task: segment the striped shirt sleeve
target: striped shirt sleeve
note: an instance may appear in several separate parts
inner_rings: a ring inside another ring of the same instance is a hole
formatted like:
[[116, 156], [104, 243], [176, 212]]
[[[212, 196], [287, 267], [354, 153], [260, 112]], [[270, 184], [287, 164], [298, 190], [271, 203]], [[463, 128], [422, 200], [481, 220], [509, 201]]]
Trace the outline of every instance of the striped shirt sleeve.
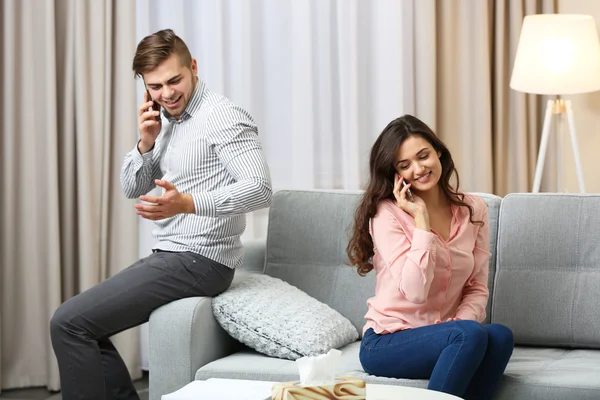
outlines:
[[272, 193], [270, 174], [257, 133], [257, 128], [249, 114], [241, 108], [230, 103], [216, 106], [212, 111], [207, 121], [207, 136], [222, 164], [235, 179], [235, 183], [212, 191], [197, 193], [192, 193], [196, 214], [212, 217], [235, 215], [243, 214], [270, 206]]
[[143, 154], [140, 153], [136, 143], [136, 147], [126, 155], [121, 169], [120, 178], [120, 182], [124, 193], [127, 198], [135, 198], [143, 195], [152, 190], [155, 186], [154, 179], [160, 179], [162, 175], [158, 153], [156, 150], [157, 145], [151, 150]]

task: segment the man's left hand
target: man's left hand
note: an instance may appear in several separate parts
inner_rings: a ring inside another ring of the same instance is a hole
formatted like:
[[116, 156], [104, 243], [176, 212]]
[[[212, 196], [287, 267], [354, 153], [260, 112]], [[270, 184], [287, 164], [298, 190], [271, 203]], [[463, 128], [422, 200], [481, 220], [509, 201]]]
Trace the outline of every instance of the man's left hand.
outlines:
[[183, 194], [178, 191], [172, 183], [164, 180], [155, 180], [156, 185], [164, 188], [165, 192], [160, 196], [141, 196], [140, 200], [152, 204], [135, 204], [136, 213], [145, 219], [154, 220], [159, 220], [172, 217], [178, 214], [189, 213], [194, 213], [194, 204], [191, 194]]

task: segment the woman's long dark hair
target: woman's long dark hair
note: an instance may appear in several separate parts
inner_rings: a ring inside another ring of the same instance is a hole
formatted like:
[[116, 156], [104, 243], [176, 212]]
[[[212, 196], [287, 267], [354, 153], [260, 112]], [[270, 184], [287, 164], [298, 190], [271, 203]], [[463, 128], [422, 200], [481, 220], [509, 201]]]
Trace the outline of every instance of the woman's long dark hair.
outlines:
[[[483, 225], [483, 221], [473, 221], [473, 208], [464, 201], [464, 194], [458, 191], [459, 183], [459, 177], [450, 153], [448, 149], [425, 123], [411, 115], [405, 115], [390, 122], [382, 132], [371, 149], [369, 165], [370, 175], [368, 184], [355, 212], [353, 233], [346, 250], [350, 261], [350, 265], [357, 267], [357, 271], [362, 277], [372, 270], [373, 243], [369, 230], [369, 222], [376, 214], [378, 203], [386, 198], [395, 201], [393, 193], [394, 178], [396, 171], [395, 167], [397, 152], [400, 146], [409, 136], [420, 136], [431, 144], [435, 151], [441, 153], [440, 159], [442, 171], [438, 184], [448, 201], [455, 205], [465, 207], [469, 210], [471, 223]], [[456, 181], [456, 187], [451, 187], [450, 180], [454, 174]]]

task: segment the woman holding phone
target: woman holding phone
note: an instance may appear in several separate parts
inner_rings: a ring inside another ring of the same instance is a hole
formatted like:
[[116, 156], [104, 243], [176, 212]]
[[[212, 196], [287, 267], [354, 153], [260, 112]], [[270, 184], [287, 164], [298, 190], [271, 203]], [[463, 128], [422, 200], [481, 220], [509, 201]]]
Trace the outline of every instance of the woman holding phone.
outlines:
[[389, 123], [372, 146], [370, 157], [370, 181], [356, 210], [354, 231], [346, 250], [350, 260], [362, 277], [374, 269], [376, 274], [376, 294], [367, 301], [368, 307], [360, 352], [360, 362], [368, 374], [395, 378], [430, 379], [428, 388], [469, 399], [490, 399], [496, 390], [513, 350], [513, 336], [510, 328], [497, 324], [482, 325], [488, 298], [489, 230], [487, 205], [481, 198], [458, 191], [458, 176], [449, 150], [425, 123], [410, 115], [405, 115]]

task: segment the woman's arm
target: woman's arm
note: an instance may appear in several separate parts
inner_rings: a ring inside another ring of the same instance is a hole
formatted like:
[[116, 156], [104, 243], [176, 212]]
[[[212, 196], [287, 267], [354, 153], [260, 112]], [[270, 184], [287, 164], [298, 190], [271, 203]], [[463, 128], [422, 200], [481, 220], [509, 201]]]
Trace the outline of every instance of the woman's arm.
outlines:
[[467, 281], [463, 289], [463, 294], [461, 302], [457, 310], [456, 317], [463, 320], [474, 320], [480, 322], [484, 320], [486, 315], [485, 309], [489, 296], [488, 285], [489, 261], [491, 253], [489, 252], [490, 242], [489, 220], [487, 206], [483, 200], [480, 201], [483, 203], [483, 211], [479, 220], [483, 221], [484, 225], [479, 227], [475, 245], [473, 250], [474, 264], [473, 272]]
[[395, 206], [386, 204], [381, 207], [372, 221], [372, 236], [375, 248], [375, 252], [379, 255], [394, 278], [398, 289], [407, 300], [417, 304], [422, 304], [426, 302], [434, 275], [435, 253], [435, 247], [433, 243], [434, 236], [431, 232], [416, 228], [413, 233], [412, 242], [408, 239], [401, 225], [390, 208]]

